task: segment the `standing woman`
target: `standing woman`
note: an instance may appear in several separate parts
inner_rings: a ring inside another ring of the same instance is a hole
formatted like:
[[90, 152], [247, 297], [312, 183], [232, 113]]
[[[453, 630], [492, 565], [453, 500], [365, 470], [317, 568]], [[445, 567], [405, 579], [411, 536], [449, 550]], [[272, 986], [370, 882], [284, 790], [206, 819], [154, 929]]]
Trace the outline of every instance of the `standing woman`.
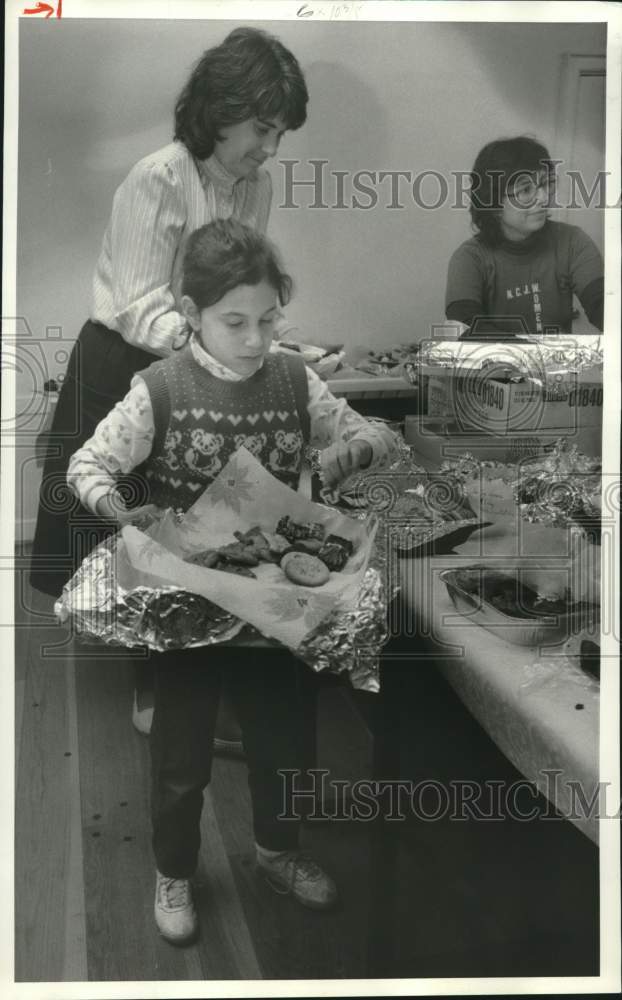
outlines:
[[[133, 374], [168, 355], [186, 323], [180, 308], [181, 263], [187, 238], [194, 230], [218, 218], [234, 218], [263, 233], [268, 223], [272, 193], [270, 174], [261, 166], [268, 157], [274, 156], [285, 131], [298, 129], [305, 121], [308, 92], [297, 60], [277, 39], [260, 30], [245, 27], [233, 30], [221, 44], [206, 51], [193, 71], [176, 104], [174, 142], [137, 162], [117, 191], [94, 277], [91, 313], [74, 346], [56, 409], [50, 436], [51, 453], [44, 466], [31, 569], [31, 585], [56, 598], [86, 555], [116, 527], [95, 516], [66, 492], [66, 474], [70, 455], [92, 435], [97, 424], [128, 391]], [[125, 483], [127, 505], [140, 507], [146, 500], [133, 481]]]

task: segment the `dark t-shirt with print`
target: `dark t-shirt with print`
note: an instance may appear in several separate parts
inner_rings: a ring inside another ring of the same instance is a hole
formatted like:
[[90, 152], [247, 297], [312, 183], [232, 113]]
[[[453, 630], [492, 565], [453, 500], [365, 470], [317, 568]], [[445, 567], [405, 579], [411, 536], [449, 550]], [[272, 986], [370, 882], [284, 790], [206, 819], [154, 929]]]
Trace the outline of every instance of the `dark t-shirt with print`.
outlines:
[[541, 231], [521, 243], [506, 241], [492, 248], [477, 236], [463, 243], [453, 254], [449, 264], [446, 297], [446, 308], [456, 302], [469, 300], [481, 304], [482, 315], [504, 317], [523, 316], [531, 333], [572, 332], [573, 292], [579, 297], [591, 282], [603, 276], [603, 261], [597, 247], [586, 233], [578, 227], [562, 223], [547, 222]]

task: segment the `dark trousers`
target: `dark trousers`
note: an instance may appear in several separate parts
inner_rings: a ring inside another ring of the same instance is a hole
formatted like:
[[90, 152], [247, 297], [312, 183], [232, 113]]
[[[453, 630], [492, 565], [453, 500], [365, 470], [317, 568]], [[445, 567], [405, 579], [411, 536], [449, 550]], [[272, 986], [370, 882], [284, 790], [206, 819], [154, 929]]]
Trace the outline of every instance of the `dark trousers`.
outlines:
[[153, 846], [158, 870], [169, 877], [187, 878], [195, 871], [200, 843], [200, 819], [203, 802], [203, 791], [210, 781], [214, 730], [223, 678], [242, 729], [244, 747], [248, 765], [255, 840], [261, 846], [275, 851], [297, 847], [300, 823], [294, 819], [278, 819], [284, 808], [284, 784], [279, 769], [301, 770], [304, 757], [302, 735], [301, 663], [284, 648], [240, 648], [215, 646], [153, 655], [151, 661], [155, 668], [155, 710], [151, 733]]
[[[89, 438], [100, 421], [128, 391], [132, 376], [156, 360], [155, 356], [129, 344], [119, 334], [98, 323], [87, 321], [81, 331], [72, 351], [56, 407], [48, 443], [49, 449], [43, 472], [31, 567], [31, 586], [54, 597], [59, 596], [65, 583], [70, 579], [88, 553], [115, 529], [91, 513], [71, 494], [66, 484], [66, 475], [70, 457]], [[125, 485], [130, 506], [147, 502], [140, 475], [133, 475]]]

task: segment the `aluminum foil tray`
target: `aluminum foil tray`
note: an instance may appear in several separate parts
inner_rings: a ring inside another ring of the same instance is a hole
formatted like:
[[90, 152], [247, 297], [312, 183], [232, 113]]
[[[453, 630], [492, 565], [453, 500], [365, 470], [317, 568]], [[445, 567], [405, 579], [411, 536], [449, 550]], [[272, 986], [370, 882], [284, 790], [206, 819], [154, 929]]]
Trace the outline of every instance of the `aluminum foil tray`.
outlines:
[[[599, 620], [600, 606], [585, 603], [553, 602], [537, 602], [537, 594], [521, 581], [520, 570], [502, 571], [481, 566], [472, 566], [442, 571], [439, 576], [445, 584], [456, 610], [474, 623], [486, 629], [508, 643], [523, 646], [555, 645], [563, 641], [571, 634]], [[504, 610], [499, 604], [506, 604]]]

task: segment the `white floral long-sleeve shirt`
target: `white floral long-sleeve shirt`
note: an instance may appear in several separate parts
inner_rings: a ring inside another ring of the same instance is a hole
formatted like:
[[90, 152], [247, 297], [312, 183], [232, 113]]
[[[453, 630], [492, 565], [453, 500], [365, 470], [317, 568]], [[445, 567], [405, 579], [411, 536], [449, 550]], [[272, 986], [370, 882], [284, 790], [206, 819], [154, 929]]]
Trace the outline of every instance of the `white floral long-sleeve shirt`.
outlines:
[[[150, 396], [145, 381], [135, 374], [128, 393], [98, 425], [93, 435], [70, 459], [67, 476], [69, 486], [84, 506], [95, 512], [97, 501], [114, 488], [118, 476], [128, 474], [146, 460], [152, 449], [155, 428]], [[308, 411], [310, 419], [310, 445], [322, 450], [337, 442], [349, 442], [355, 439], [364, 440], [372, 447], [372, 466], [384, 469], [398, 458], [400, 445], [398, 436], [382, 422], [368, 420], [352, 409], [345, 399], [333, 396], [326, 385], [314, 372], [307, 368], [308, 390]], [[245, 378], [218, 363], [193, 337], [190, 342], [195, 361], [221, 380], [238, 381]]]

